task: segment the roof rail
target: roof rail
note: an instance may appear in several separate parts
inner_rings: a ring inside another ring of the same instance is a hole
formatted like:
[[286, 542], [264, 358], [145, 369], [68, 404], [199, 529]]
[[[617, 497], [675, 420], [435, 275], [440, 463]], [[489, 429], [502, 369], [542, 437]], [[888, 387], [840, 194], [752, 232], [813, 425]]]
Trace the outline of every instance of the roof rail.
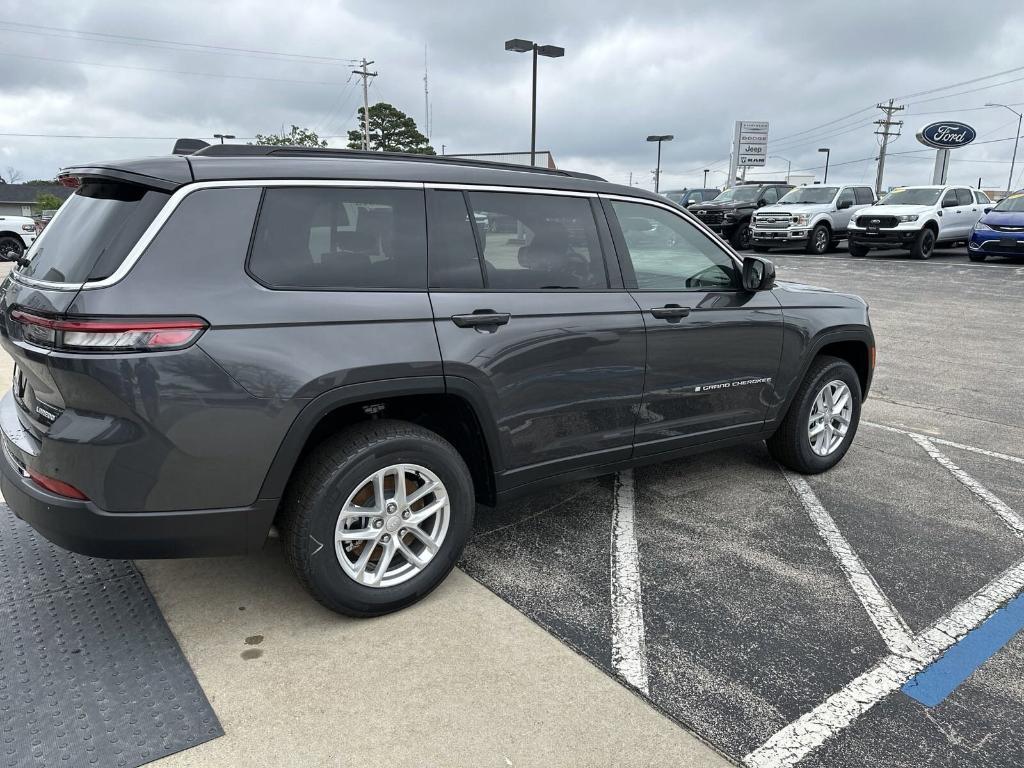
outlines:
[[462, 158], [454, 156], [356, 150], [326, 147], [309, 147], [241, 144], [214, 144], [199, 149], [191, 154], [195, 156], [225, 157], [279, 156], [290, 157], [325, 157], [451, 164], [452, 165], [555, 175], [601, 181], [606, 181], [601, 177], [587, 173], [491, 161]]

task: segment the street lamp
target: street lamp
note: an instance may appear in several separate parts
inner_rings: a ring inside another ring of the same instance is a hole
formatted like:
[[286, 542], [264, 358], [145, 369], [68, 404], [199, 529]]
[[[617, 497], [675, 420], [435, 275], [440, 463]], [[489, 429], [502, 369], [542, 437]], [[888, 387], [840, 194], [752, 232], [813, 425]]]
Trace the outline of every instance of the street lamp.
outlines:
[[704, 169], [703, 171], [704, 177], [703, 187], [707, 189], [707, 178], [709, 171], [709, 169]]
[[993, 103], [986, 103], [985, 107], [1004, 107], [1018, 116], [1018, 127], [1015, 139], [1014, 148], [1011, 162], [1010, 173], [1007, 186], [1007, 195], [1012, 194], [1012, 184], [1014, 167], [1021, 128], [1022, 114], [1008, 106], [1003, 104]]
[[826, 159], [824, 175], [823, 183], [827, 183], [827, 178], [829, 165], [830, 153], [830, 148], [825, 147], [823, 148], [819, 148], [817, 152], [822, 152], [826, 153]]
[[660, 172], [661, 145], [663, 141], [671, 141], [675, 137], [672, 135], [649, 135], [646, 140], [649, 142], [657, 142], [657, 163], [655, 171], [655, 192], [659, 192]]
[[789, 183], [791, 174], [791, 169], [792, 161], [789, 159], [782, 156], [774, 155], [767, 157], [783, 160], [787, 162], [787, 171], [786, 182]]
[[522, 39], [513, 39], [505, 41], [505, 51], [521, 52], [533, 52], [532, 80], [531, 142], [530, 154], [532, 167], [536, 164], [536, 127], [537, 105], [537, 68], [538, 56], [556, 58], [564, 56], [564, 48], [550, 45], [539, 46], [535, 42]]
[[235, 135], [227, 134], [222, 134], [216, 133], [212, 137], [220, 139], [220, 144], [224, 144], [224, 139], [235, 139], [236, 137]]

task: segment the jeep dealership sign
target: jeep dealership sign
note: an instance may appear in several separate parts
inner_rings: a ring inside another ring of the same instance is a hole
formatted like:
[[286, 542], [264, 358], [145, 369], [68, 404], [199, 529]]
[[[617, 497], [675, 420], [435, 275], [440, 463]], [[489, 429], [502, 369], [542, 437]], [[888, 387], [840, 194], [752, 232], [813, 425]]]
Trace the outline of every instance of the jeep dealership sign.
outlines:
[[966, 124], [954, 121], [943, 121], [930, 124], [922, 128], [916, 135], [918, 141], [927, 146], [938, 149], [951, 149], [965, 146], [973, 142], [977, 135], [974, 128]]

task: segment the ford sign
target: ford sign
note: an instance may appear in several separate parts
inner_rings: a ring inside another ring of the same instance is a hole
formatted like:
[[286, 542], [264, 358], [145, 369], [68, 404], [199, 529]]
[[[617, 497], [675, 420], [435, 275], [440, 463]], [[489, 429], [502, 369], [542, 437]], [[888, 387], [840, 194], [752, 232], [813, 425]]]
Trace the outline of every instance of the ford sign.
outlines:
[[973, 142], [977, 135], [975, 129], [968, 125], [954, 121], [944, 121], [930, 124], [921, 129], [917, 134], [918, 141], [927, 146], [939, 149], [951, 149], [965, 146]]

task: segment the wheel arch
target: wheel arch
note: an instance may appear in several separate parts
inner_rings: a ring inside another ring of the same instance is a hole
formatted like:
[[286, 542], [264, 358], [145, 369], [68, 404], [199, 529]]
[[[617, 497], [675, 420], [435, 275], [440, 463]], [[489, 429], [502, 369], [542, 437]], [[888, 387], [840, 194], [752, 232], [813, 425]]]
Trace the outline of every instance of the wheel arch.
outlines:
[[260, 498], [278, 499], [282, 497], [293, 474], [306, 454], [328, 437], [349, 424], [381, 418], [398, 419], [421, 425], [439, 434], [454, 445], [466, 462], [473, 477], [478, 503], [493, 504], [496, 498], [495, 478], [500, 466], [497, 439], [493, 423], [481, 417], [481, 400], [463, 388], [450, 392], [442, 376], [423, 376], [361, 383], [332, 389], [313, 399], [303, 407], [287, 432], [271, 464], [260, 491]]

